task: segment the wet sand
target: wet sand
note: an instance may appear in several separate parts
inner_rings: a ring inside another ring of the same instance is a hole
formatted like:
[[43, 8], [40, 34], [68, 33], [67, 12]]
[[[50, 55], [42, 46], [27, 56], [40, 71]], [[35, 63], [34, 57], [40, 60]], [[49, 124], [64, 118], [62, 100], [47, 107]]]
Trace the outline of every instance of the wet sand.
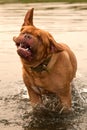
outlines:
[[[54, 3], [48, 4], [43, 3], [45, 4], [8, 4], [0, 5], [0, 60], [0, 129], [3, 130], [33, 130], [30, 128], [34, 127], [38, 127], [37, 130], [42, 130], [40, 129], [44, 128], [44, 130], [50, 129], [65, 130], [86, 130], [87, 128], [87, 113], [86, 109], [87, 101], [87, 9], [87, 4], [74, 4]], [[75, 86], [74, 92], [72, 92], [74, 97], [73, 100], [73, 106], [71, 106], [75, 109], [74, 113], [68, 116], [56, 116], [55, 115], [59, 114], [49, 112], [51, 111], [45, 113], [49, 113], [48, 118], [44, 118], [47, 116], [42, 114], [44, 113], [42, 112], [38, 112], [39, 108], [33, 113], [32, 110], [30, 103], [28, 100], [27, 93], [25, 86], [23, 83], [22, 78], [22, 73], [21, 68], [22, 68], [20, 60], [17, 54], [16, 53], [16, 49], [15, 44], [12, 40], [13, 36], [18, 35], [21, 25], [22, 25], [24, 16], [27, 10], [32, 7], [36, 8], [35, 9], [34, 16], [34, 22], [37, 27], [44, 29], [50, 32], [54, 37], [56, 41], [61, 42], [67, 43], [73, 50], [77, 57], [78, 63], [78, 67], [77, 76], [74, 82], [74, 88]], [[76, 100], [76, 105], [75, 103]]]

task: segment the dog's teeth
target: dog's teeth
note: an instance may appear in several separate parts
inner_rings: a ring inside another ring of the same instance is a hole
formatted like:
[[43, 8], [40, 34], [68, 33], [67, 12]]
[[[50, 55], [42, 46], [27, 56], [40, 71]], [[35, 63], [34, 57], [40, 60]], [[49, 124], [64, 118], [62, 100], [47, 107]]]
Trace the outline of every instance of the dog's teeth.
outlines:
[[20, 47], [22, 47], [22, 44], [20, 42]]
[[30, 48], [26, 48], [27, 52], [29, 49]]

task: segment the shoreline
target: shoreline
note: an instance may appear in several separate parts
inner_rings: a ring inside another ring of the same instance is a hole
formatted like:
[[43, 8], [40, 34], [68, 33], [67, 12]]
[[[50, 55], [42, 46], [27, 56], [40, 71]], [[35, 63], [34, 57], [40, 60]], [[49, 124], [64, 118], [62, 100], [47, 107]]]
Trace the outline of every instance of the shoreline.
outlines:
[[22, 1], [18, 0], [10, 0], [4, 1], [6, 0], [0, 0], [0, 4], [4, 4], [17, 3], [48, 3], [52, 2], [53, 3], [57, 2], [58, 4], [58, 2], [61, 3], [70, 3], [68, 4], [72, 3], [70, 4], [75, 3], [87, 3], [87, 0], [29, 0], [31, 1], [27, 0], [20, 0]]

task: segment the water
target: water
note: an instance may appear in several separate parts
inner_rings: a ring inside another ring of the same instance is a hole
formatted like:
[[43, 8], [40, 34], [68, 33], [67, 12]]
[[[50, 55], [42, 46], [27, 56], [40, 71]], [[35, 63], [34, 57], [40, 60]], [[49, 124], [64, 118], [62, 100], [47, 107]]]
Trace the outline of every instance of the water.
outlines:
[[[5, 130], [31, 130], [31, 128], [29, 128], [29, 116], [28, 119], [26, 117], [29, 113], [32, 109], [28, 100], [27, 96], [27, 92], [23, 83], [22, 78], [22, 73], [21, 68], [22, 68], [19, 57], [16, 53], [16, 48], [14, 43], [12, 39], [16, 34], [16, 37], [19, 33], [21, 25], [22, 25], [24, 16], [26, 12], [29, 8], [33, 7], [35, 8], [34, 15], [34, 20], [35, 26], [48, 31], [53, 35], [56, 41], [61, 42], [67, 43], [73, 50], [76, 55], [78, 62], [78, 66], [77, 77], [75, 81], [75, 85], [85, 105], [87, 102], [87, 4], [76, 4], [54, 3], [46, 3], [40, 4], [8, 4], [0, 5], [0, 129]], [[82, 111], [79, 116], [75, 117], [69, 117], [69, 119], [64, 118], [65, 120], [57, 118], [53, 118], [51, 115], [52, 119], [53, 120], [47, 119], [47, 121], [51, 123], [49, 128], [48, 126], [44, 127], [44, 130], [50, 129], [65, 130], [86, 130], [87, 128], [87, 112]], [[43, 123], [47, 123], [44, 121], [42, 121], [42, 127], [44, 126]], [[41, 130], [41, 128], [37, 128], [37, 130]], [[40, 117], [39, 115], [39, 119], [40, 121]], [[53, 126], [52, 122], [54, 122]]]

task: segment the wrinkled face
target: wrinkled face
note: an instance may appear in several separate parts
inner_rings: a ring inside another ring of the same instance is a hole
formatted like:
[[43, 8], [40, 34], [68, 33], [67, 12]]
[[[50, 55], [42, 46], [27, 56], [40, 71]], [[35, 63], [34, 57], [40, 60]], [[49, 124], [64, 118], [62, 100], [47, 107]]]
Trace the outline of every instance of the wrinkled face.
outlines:
[[26, 61], [33, 62], [31, 61], [38, 60], [36, 61], [40, 60], [46, 56], [48, 49], [50, 45], [48, 36], [47, 32], [41, 31], [43, 30], [38, 29], [33, 26], [25, 26], [21, 28], [23, 29], [22, 30], [18, 37], [14, 37], [13, 40], [15, 41], [17, 48], [17, 52], [21, 58], [25, 59]]

